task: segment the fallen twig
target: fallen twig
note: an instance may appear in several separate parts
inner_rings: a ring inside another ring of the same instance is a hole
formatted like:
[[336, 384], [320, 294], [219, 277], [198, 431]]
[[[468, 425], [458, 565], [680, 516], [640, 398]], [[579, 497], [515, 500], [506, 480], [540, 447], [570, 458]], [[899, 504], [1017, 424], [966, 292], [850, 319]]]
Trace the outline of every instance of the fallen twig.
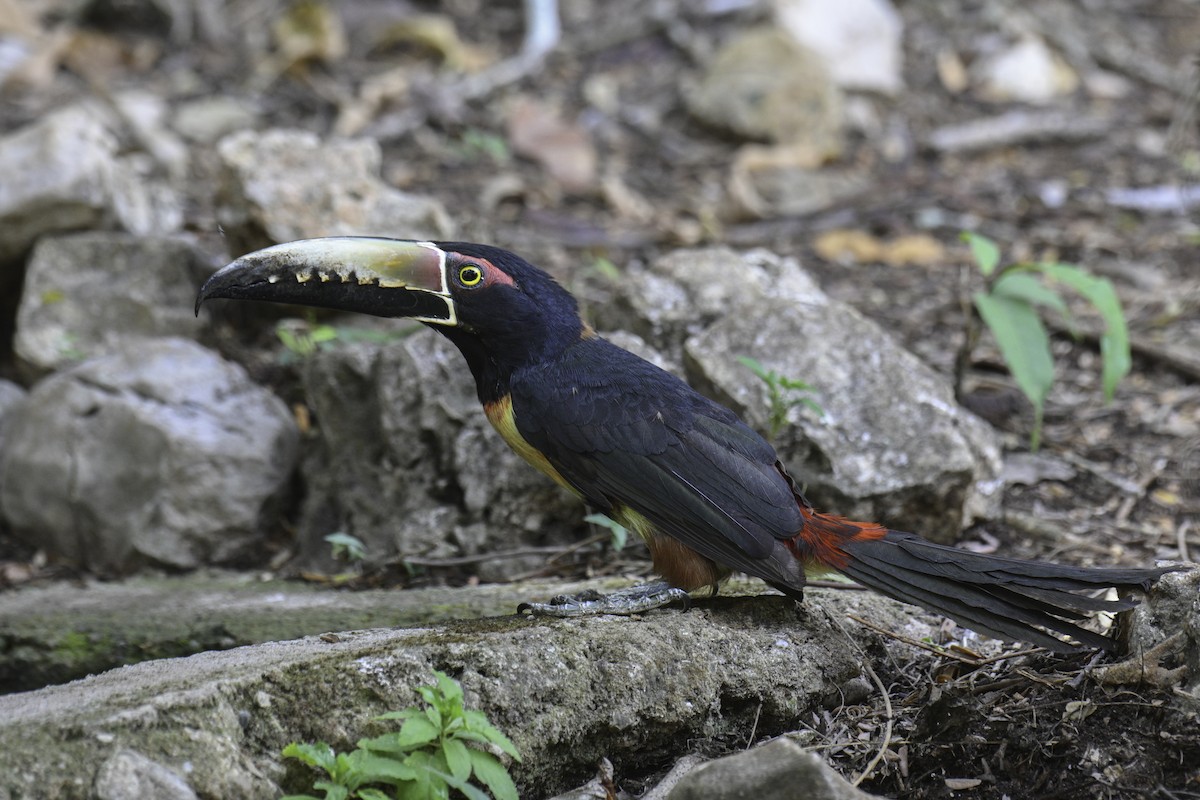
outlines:
[[870, 665], [864, 661], [863, 667], [880, 691], [885, 705], [886, 715], [886, 724], [880, 747], [876, 754], [859, 775], [852, 781], [852, 785], [857, 787], [870, 775], [884, 756], [890, 746], [893, 730], [894, 714], [888, 690]]
[[426, 558], [418, 556], [400, 556], [394, 559], [390, 563], [404, 564], [428, 567], [446, 567], [470, 565], [484, 561], [517, 558], [526, 556], [549, 555], [559, 557], [586, 544], [591, 543], [586, 541], [565, 549], [557, 546], [547, 546], [520, 548], [467, 555], [438, 558]]
[[850, 614], [849, 618], [877, 632], [901, 642], [917, 647], [931, 653], [958, 661], [961, 663], [973, 666], [977, 663], [974, 659], [954, 653], [945, 649], [896, 633], [856, 615]]
[[933, 150], [945, 153], [962, 153], [1039, 142], [1071, 142], [1102, 137], [1110, 131], [1113, 125], [1113, 118], [1052, 110], [1037, 112], [1016, 110], [989, 117], [941, 127], [933, 131], [926, 142]]
[[861, 617], [851, 614], [850, 618], [871, 629], [886, 636], [937, 655], [946, 657], [964, 664], [975, 667], [983, 666], [1018, 657], [1035, 654], [1042, 651], [1042, 648], [1035, 648], [983, 658], [965, 656], [944, 648], [911, 638], [887, 629]]

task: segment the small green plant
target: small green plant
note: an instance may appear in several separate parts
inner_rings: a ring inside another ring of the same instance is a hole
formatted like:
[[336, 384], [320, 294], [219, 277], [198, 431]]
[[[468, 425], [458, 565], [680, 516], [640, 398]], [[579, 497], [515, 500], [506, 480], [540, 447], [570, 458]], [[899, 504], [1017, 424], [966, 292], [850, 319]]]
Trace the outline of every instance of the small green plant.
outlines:
[[[336, 753], [327, 743], [291, 743], [281, 751], [285, 757], [295, 758], [329, 776], [313, 783], [314, 790], [323, 792], [323, 800], [445, 800], [453, 788], [470, 800], [488, 800], [488, 791], [495, 800], [517, 800], [517, 790], [500, 756], [521, 760], [517, 750], [506, 736], [490, 724], [481, 712], [464, 709], [461, 685], [443, 673], [434, 670], [435, 685], [415, 687], [426, 705], [381, 715], [378, 720], [402, 720], [399, 730], [357, 742], [357, 749], [349, 753]], [[314, 795], [291, 795], [282, 800], [322, 800]]]
[[512, 158], [507, 142], [502, 136], [477, 128], [468, 128], [461, 137], [458, 144], [459, 149], [466, 161], [474, 162], [486, 159], [496, 166], [503, 166], [511, 162]]
[[596, 256], [592, 260], [588, 268], [592, 272], [599, 276], [609, 283], [617, 283], [621, 280], [622, 276], [621, 270], [609, 259], [603, 256]]
[[[1035, 451], [1040, 443], [1045, 399], [1054, 380], [1054, 367], [1049, 338], [1039, 315], [1039, 307], [1058, 311], [1071, 327], [1071, 316], [1057, 287], [1066, 286], [1076, 291], [1099, 312], [1106, 326], [1100, 338], [1103, 391], [1107, 401], [1111, 401], [1117, 385], [1132, 367], [1127, 327], [1119, 299], [1111, 282], [1076, 266], [1059, 263], [1015, 263], [1002, 267], [1000, 250], [994, 241], [974, 233], [963, 233], [962, 238], [969, 245], [973, 260], [986, 283], [985, 289], [974, 293], [972, 299], [980, 318], [995, 338], [1003, 358], [1019, 388], [1033, 406], [1036, 417], [1030, 444]], [[979, 325], [972, 319], [956, 364], [955, 387], [960, 400], [966, 368], [980, 335]]]
[[286, 350], [285, 361], [301, 360], [310, 357], [319, 350], [327, 349], [339, 343], [344, 344], [363, 342], [385, 343], [406, 337], [421, 327], [415, 325], [388, 330], [338, 326], [317, 322], [311, 314], [307, 319], [290, 318], [281, 320], [276, 324], [275, 331], [277, 337]]
[[339, 337], [339, 332], [333, 325], [319, 324], [292, 319], [285, 319], [276, 324], [275, 334], [291, 356], [303, 359], [312, 355], [323, 345], [336, 341]]
[[360, 539], [344, 532], [338, 531], [322, 538], [331, 545], [331, 555], [335, 560], [344, 561], [352, 564], [362, 562], [367, 556], [366, 546]]
[[82, 361], [89, 355], [81, 349], [79, 337], [75, 334], [71, 333], [62, 334], [58, 348], [59, 354], [63, 359], [70, 361]]
[[799, 405], [807, 406], [820, 416], [824, 415], [824, 409], [806, 394], [813, 392], [812, 386], [801, 380], [785, 377], [773, 370], [769, 370], [757, 360], [746, 356], [740, 356], [738, 360], [764, 382], [767, 392], [768, 416], [768, 425], [771, 438], [775, 438], [787, 423], [787, 415], [790, 409]]
[[602, 513], [592, 513], [584, 517], [584, 521], [608, 529], [611, 535], [610, 542], [613, 551], [620, 552], [628, 541], [628, 530], [625, 526]]

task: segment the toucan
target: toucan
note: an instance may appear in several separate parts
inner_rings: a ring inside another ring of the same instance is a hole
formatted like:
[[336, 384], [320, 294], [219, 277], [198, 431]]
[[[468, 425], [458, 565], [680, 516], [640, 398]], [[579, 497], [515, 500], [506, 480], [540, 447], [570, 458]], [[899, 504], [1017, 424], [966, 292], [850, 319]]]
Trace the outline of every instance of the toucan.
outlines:
[[242, 256], [213, 274], [199, 291], [195, 310], [212, 297], [278, 302], [418, 320], [437, 330], [461, 350], [488, 420], [513, 450], [568, 491], [644, 538], [663, 585], [613, 598], [560, 599], [530, 606], [535, 612], [568, 615], [658, 604], [706, 587], [713, 589], [733, 571], [743, 571], [800, 601], [808, 576], [837, 572], [890, 597], [945, 615], [980, 633], [1066, 652], [1082, 646], [1118, 650], [1116, 640], [1075, 624], [1094, 611], [1122, 611], [1137, 604], [1132, 598], [1102, 599], [1094, 595], [1107, 588], [1146, 590], [1172, 568], [1088, 568], [980, 554], [931, 542], [914, 534], [820, 512], [806, 499], [770, 444], [732, 411], [695, 391], [686, 382], [603, 338], [581, 319], [576, 299], [545, 272], [505, 249], [473, 243], [417, 241], [370, 237], [332, 237], [280, 244]]

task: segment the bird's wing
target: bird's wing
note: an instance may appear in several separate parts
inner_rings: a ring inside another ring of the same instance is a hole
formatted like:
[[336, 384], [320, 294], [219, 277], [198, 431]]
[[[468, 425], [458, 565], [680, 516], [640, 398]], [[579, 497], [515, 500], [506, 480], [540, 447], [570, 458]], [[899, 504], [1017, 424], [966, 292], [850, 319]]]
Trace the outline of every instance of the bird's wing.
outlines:
[[595, 506], [608, 510], [618, 503], [639, 512], [658, 529], [720, 564], [771, 579], [779, 576], [768, 564], [781, 539], [792, 537], [804, 524], [791, 484], [779, 473], [773, 448], [729, 411], [707, 400], [674, 376], [601, 340], [550, 366], [515, 376], [511, 386], [514, 420], [520, 434], [549, 460], [559, 473]]

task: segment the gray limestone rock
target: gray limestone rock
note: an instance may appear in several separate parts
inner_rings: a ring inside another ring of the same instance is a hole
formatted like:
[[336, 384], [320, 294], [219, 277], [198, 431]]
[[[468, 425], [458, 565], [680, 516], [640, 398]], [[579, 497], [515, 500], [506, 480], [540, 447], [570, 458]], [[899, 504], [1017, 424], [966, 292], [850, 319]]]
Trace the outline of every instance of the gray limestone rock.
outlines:
[[[356, 343], [317, 353], [304, 369], [304, 387], [317, 422], [320, 444], [305, 457], [303, 472], [308, 491], [299, 526], [302, 555], [308, 560], [328, 551], [323, 536], [343, 530], [366, 542], [372, 562], [402, 556], [433, 558], [494, 553], [527, 545], [569, 544], [585, 530], [583, 505], [515, 455], [487, 422], [460, 354], [446, 339], [423, 327], [404, 339], [383, 345]], [[502, 579], [541, 563], [539, 559], [483, 559], [475, 570], [484, 580]]]
[[777, 29], [762, 27], [743, 31], [716, 52], [699, 83], [685, 95], [691, 113], [709, 125], [731, 131], [747, 139], [803, 145], [812, 152], [820, 155], [837, 153], [841, 149], [842, 97], [822, 59], [811, 50]]
[[142, 153], [120, 154], [120, 142], [110, 115], [95, 105], [83, 104], [62, 109], [0, 139], [0, 216], [0, 264], [19, 258], [42, 234], [102, 227], [116, 227], [139, 234], [165, 234], [180, 228], [183, 212], [177, 195], [162, 182], [149, 177], [152, 166]]
[[333, 139], [325, 141], [306, 131], [276, 129], [264, 132], [243, 131], [229, 135], [217, 144], [224, 171], [219, 216], [235, 250], [249, 251], [275, 243], [307, 238], [342, 235], [370, 235], [420, 239], [449, 239], [453, 227], [439, 200], [406, 193], [385, 184], [379, 177], [382, 156], [378, 143], [370, 139]]
[[144, 800], [149, 797], [158, 800], [196, 800], [197, 795], [178, 773], [134, 750], [122, 749], [112, 754], [101, 766], [96, 777], [94, 787], [97, 800]]
[[[26, 394], [25, 390], [17, 384], [0, 378], [0, 453], [4, 452], [4, 438], [5, 420], [9, 416], [8, 412], [22, 400]], [[3, 531], [5, 518], [2, 495], [0, 495], [0, 531]]]
[[683, 741], [740, 738], [752, 729], [765, 736], [783, 732], [799, 717], [837, 696], [839, 686], [862, 670], [846, 636], [874, 637], [835, 622], [851, 610], [890, 626], [905, 612], [899, 604], [860, 593], [812, 591], [799, 617], [795, 603], [782, 597], [722, 598], [699, 603], [686, 613], [665, 609], [634, 618], [605, 617], [550, 621], [504, 617], [416, 629], [359, 631], [142, 663], [61, 686], [0, 697], [0, 752], [21, 770], [0, 770], [0, 795], [61, 800], [91, 797], [96, 769], [124, 749], [146, 754], [163, 768], [181, 776], [200, 797], [277, 798], [282, 791], [305, 791], [298, 771], [288, 781], [279, 753], [289, 741], [325, 741], [344, 751], [360, 739], [392, 728], [372, 718], [415, 704], [414, 686], [429, 683], [436, 668], [461, 682], [467, 706], [481, 711], [513, 740], [525, 759], [511, 768], [523, 797], [544, 797], [582, 782], [602, 756], [611, 759], [619, 776], [668, 765]]
[[47, 372], [92, 356], [118, 351], [129, 338], [196, 335], [201, 325], [192, 311], [196, 285], [201, 275], [203, 259], [189, 242], [167, 238], [142, 238], [115, 232], [91, 232], [79, 234], [41, 238], [30, 255], [13, 344], [17, 355], [36, 372]]
[[[1200, 702], [1200, 568], [1164, 575], [1146, 600], [1129, 613], [1129, 651], [1136, 658], [1148, 659], [1146, 654], [1165, 641], [1175, 637], [1172, 649], [1175, 663], [1186, 667], [1182, 690]], [[1141, 663], [1133, 670], [1134, 676], [1143, 670], [1164, 669], [1168, 666], [1162, 654], [1148, 657], [1149, 665]], [[1152, 683], [1155, 679], [1149, 676], [1145, 682]]]
[[21, 400], [25, 397], [26, 391], [19, 385], [11, 381], [0, 379], [0, 432], [2, 432], [5, 417], [12, 408]]
[[825, 762], [818, 754], [805, 750], [801, 745], [786, 737], [779, 737], [752, 749], [710, 761], [688, 772], [667, 795], [667, 800], [739, 800], [750, 797], [760, 800], [866, 800], [874, 796], [858, 790]]
[[42, 381], [8, 414], [4, 448], [0, 455], [0, 502], [15, 535], [72, 565], [98, 572], [122, 572], [147, 562], [182, 568], [237, 560], [259, 543], [272, 500], [279, 495], [293, 469], [298, 439], [294, 421], [281, 400], [251, 382], [244, 370], [190, 340], [148, 339], [128, 342], [120, 353], [94, 358]]
[[[628, 580], [610, 579], [606, 582], [569, 583], [527, 580], [516, 583], [456, 587], [431, 587], [405, 590], [375, 589], [341, 592], [313, 582], [263, 578], [261, 573], [205, 569], [168, 576], [147, 572], [118, 581], [86, 579], [44, 583], [32, 582], [0, 592], [0, 693], [27, 691], [147, 660], [185, 656], [199, 652], [371, 627], [409, 627], [512, 613], [520, 603], [591, 589], [602, 591], [627, 587]], [[762, 584], [747, 580], [725, 587], [724, 595], [738, 590], [763, 592]]]
[[738, 411], [761, 432], [770, 429], [766, 385], [737, 359], [751, 356], [779, 376], [803, 380], [812, 386], [811, 398], [824, 410], [822, 416], [803, 405], [792, 405], [773, 443], [812, 501], [825, 510], [910, 530], [939, 541], [953, 541], [970, 515], [983, 514], [998, 494], [1000, 460], [996, 436], [987, 425], [956, 404], [949, 383], [853, 308], [828, 298], [795, 261], [760, 250], [744, 254], [718, 248], [670, 253], [646, 270], [628, 275], [621, 304], [602, 320], [605, 325], [624, 325], [663, 345], [669, 357], [681, 359], [691, 385]]

